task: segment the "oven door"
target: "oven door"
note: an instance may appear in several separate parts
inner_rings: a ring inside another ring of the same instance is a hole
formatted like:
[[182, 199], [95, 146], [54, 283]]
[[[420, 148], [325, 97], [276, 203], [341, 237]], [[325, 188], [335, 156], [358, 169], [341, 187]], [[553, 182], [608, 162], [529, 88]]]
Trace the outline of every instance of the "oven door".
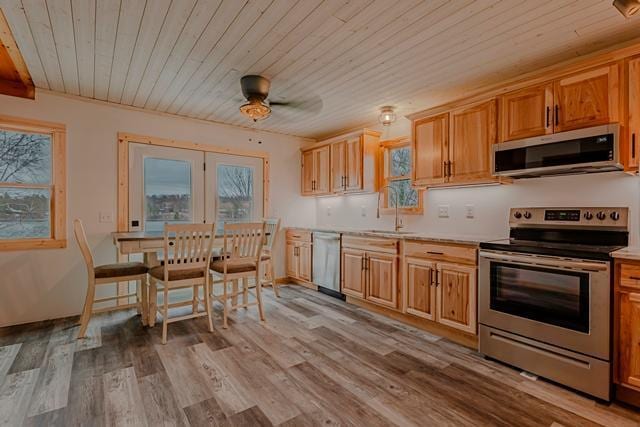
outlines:
[[479, 323], [526, 337], [605, 360], [609, 359], [610, 270], [608, 262], [489, 251], [480, 251], [479, 308]]

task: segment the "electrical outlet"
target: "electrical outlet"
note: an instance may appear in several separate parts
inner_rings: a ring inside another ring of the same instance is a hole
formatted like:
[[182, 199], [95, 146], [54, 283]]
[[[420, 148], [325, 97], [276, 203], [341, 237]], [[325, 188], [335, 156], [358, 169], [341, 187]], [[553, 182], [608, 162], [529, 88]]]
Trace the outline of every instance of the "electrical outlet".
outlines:
[[365, 205], [361, 205], [361, 215], [362, 217], [366, 217], [367, 216], [366, 213], [366, 207]]
[[326, 210], [326, 214], [327, 216], [331, 216], [331, 206], [327, 206]]
[[474, 218], [475, 216], [475, 206], [470, 204], [466, 204], [465, 207], [466, 217], [469, 218]]
[[113, 221], [113, 217], [112, 212], [107, 212], [101, 211], [99, 214], [99, 222], [102, 223], [112, 223]]
[[438, 217], [443, 218], [448, 218], [449, 216], [449, 205], [439, 205], [438, 208]]

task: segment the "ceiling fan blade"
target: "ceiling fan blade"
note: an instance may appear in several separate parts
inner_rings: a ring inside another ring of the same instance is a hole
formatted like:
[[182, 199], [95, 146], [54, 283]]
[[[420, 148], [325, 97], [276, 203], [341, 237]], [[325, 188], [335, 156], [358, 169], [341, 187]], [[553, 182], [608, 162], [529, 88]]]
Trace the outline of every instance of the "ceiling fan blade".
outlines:
[[322, 99], [319, 97], [313, 97], [304, 100], [296, 101], [277, 101], [269, 102], [269, 105], [278, 109], [284, 109], [293, 110], [297, 112], [312, 114], [316, 114], [322, 111], [323, 105]]

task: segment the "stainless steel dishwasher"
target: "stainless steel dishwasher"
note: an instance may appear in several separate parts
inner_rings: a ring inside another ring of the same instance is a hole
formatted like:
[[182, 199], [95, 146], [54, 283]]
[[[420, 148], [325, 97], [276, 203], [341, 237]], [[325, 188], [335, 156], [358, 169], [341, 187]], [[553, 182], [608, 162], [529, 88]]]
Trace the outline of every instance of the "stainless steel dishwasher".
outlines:
[[342, 297], [340, 290], [340, 234], [327, 232], [313, 232], [313, 258], [312, 279], [313, 283], [319, 287], [319, 291], [338, 297]]

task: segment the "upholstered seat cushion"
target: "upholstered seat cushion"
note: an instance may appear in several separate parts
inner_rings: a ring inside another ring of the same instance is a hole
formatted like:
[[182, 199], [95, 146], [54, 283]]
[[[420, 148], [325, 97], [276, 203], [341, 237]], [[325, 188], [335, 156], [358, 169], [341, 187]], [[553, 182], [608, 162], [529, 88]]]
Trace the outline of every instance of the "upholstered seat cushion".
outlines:
[[112, 278], [130, 276], [139, 275], [147, 273], [148, 268], [142, 262], [128, 262], [124, 263], [120, 263], [103, 265], [95, 267], [94, 272], [95, 278]]
[[[255, 271], [256, 267], [254, 263], [246, 262], [248, 263], [230, 264], [227, 267], [227, 273], [232, 274], [248, 272]], [[214, 261], [210, 263], [210, 268], [216, 272], [223, 274], [224, 272], [224, 265], [225, 261], [221, 259]]]
[[261, 261], [267, 261], [271, 259], [271, 255], [267, 253], [265, 253], [261, 255]]
[[[198, 268], [179, 270], [169, 270], [169, 281], [175, 281], [191, 279], [200, 278], [204, 277], [204, 270], [203, 266]], [[149, 270], [149, 274], [154, 278], [158, 280], [164, 280], [164, 265], [154, 267]]]

